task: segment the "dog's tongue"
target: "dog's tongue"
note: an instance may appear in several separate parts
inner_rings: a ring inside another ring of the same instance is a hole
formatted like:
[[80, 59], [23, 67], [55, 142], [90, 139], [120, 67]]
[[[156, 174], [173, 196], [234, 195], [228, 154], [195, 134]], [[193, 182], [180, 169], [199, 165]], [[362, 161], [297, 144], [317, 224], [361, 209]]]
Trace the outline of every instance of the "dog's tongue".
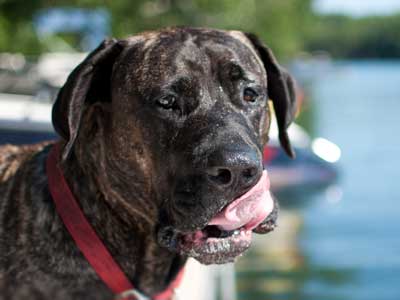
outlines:
[[267, 172], [264, 169], [262, 176], [257, 184], [253, 188], [243, 195], [232, 202], [212, 219], [209, 224], [217, 226], [223, 230], [227, 230], [228, 231], [237, 229], [243, 227], [247, 230], [251, 230], [257, 227], [273, 210], [273, 201], [269, 189], [270, 184]]

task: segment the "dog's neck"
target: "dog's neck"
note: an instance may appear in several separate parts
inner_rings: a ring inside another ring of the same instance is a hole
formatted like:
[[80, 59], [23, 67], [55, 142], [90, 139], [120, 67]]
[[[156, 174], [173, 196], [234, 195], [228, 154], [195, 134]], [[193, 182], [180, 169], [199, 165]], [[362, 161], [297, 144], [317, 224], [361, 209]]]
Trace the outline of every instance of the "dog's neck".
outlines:
[[[65, 178], [88, 220], [121, 268], [136, 287], [146, 294], [153, 294], [164, 290], [185, 262], [186, 258], [176, 255], [161, 247], [157, 244], [155, 234], [156, 225], [154, 208], [148, 203], [155, 203], [150, 199], [145, 199], [152, 196], [144, 194], [143, 189], [135, 188], [134, 178], [126, 178], [118, 182], [115, 182], [118, 177], [112, 171], [106, 169], [106, 162], [102, 160], [101, 148], [96, 148], [96, 151], [86, 151], [79, 147], [62, 166]], [[132, 201], [138, 204], [132, 206]]]

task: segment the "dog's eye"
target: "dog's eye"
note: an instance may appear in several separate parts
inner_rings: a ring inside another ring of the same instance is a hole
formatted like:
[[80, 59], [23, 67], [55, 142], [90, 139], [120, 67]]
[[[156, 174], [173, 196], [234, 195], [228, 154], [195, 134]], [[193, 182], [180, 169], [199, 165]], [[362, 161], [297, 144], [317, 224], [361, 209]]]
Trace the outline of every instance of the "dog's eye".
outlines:
[[176, 97], [173, 95], [169, 95], [162, 97], [157, 100], [157, 104], [161, 107], [165, 109], [174, 109], [176, 106]]
[[254, 90], [251, 88], [245, 88], [243, 93], [243, 97], [244, 101], [249, 102], [255, 102], [258, 96], [258, 93]]

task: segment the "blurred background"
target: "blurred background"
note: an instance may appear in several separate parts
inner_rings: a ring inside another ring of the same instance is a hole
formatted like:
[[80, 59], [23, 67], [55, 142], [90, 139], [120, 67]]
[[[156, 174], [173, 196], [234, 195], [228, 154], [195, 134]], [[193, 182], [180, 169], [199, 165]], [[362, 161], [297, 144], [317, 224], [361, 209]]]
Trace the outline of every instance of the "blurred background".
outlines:
[[400, 163], [400, 0], [266, 0], [218, 1], [204, 0], [102, 1], [94, 0], [58, 1], [40, 0], [22, 1], [0, 0], [0, 143], [31, 143], [55, 137], [50, 121], [51, 104], [69, 72], [106, 36], [123, 37], [145, 30], [174, 25], [187, 25], [242, 30], [257, 33], [273, 50], [279, 59], [297, 79], [300, 105], [297, 122], [289, 129], [298, 158], [292, 161], [285, 157], [276, 140], [276, 129], [272, 128], [272, 142], [265, 151], [264, 162], [271, 175], [272, 189], [282, 205], [279, 226], [272, 234], [257, 237], [251, 250], [233, 266], [221, 270], [216, 267], [206, 280], [212, 279], [212, 295], [206, 299], [295, 300], [400, 300], [400, 189], [398, 184]]

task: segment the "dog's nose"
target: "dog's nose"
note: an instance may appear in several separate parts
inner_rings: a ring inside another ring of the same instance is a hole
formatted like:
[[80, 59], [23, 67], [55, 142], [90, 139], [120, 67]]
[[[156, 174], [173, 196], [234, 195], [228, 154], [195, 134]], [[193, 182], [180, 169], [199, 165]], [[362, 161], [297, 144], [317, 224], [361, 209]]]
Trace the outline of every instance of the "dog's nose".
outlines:
[[261, 177], [262, 171], [262, 167], [261, 160], [256, 151], [249, 147], [242, 149], [221, 149], [215, 151], [208, 156], [207, 163], [207, 167], [206, 171], [209, 182], [216, 186], [223, 188], [234, 187], [237, 192], [241, 192], [256, 184], [257, 180]]

